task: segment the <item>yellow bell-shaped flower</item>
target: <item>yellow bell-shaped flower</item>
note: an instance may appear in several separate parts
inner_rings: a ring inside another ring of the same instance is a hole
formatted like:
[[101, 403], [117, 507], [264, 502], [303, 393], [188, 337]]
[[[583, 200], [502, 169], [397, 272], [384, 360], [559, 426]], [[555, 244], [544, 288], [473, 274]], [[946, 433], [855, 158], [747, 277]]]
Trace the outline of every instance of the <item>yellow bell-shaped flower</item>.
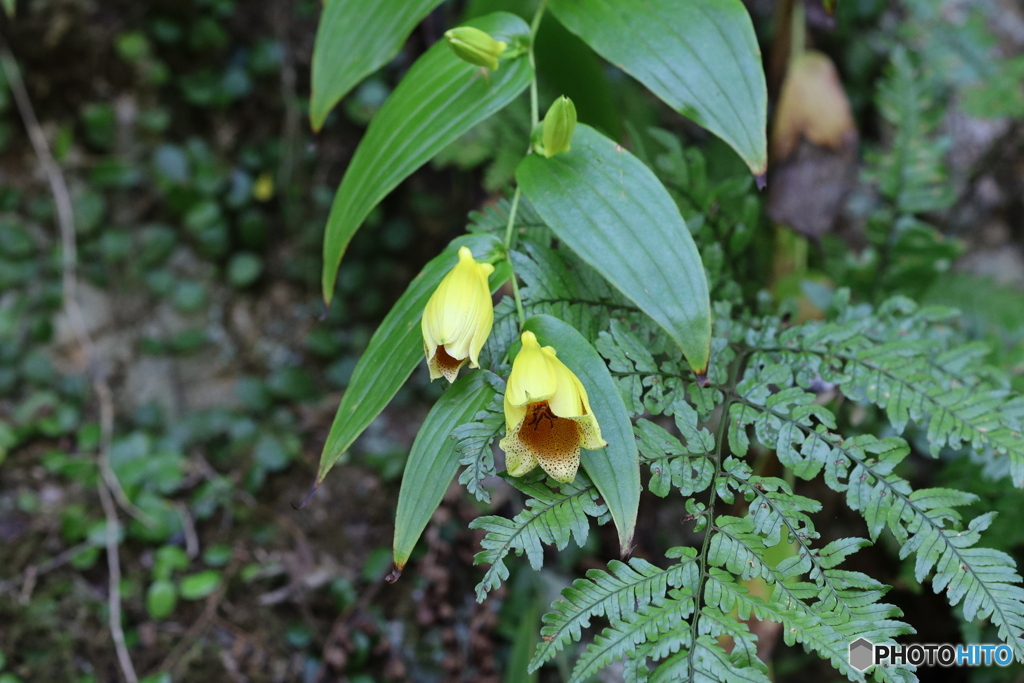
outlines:
[[443, 377], [453, 384], [462, 365], [469, 361], [471, 368], [477, 368], [479, 354], [490, 333], [493, 323], [493, 307], [488, 278], [495, 268], [489, 263], [476, 263], [468, 247], [461, 247], [458, 252], [459, 262], [442, 280], [426, 305], [421, 321], [425, 355], [432, 380]]
[[577, 376], [559, 360], [553, 347], [541, 347], [533, 333], [526, 330], [522, 335], [522, 348], [514, 361], [504, 396], [504, 410], [506, 422], [506, 435], [499, 444], [506, 454], [506, 469], [511, 476], [523, 476], [539, 464], [548, 475], [560, 482], [569, 482], [574, 479], [580, 463], [580, 448], [597, 449], [607, 445], [601, 435], [600, 427], [591, 410], [587, 393]]

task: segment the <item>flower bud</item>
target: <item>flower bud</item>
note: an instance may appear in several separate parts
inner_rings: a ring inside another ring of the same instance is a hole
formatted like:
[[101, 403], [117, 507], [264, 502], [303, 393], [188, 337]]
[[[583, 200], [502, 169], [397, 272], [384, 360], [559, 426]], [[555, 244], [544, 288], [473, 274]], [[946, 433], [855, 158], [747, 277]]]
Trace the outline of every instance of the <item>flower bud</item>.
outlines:
[[545, 116], [542, 126], [542, 145], [536, 150], [545, 157], [549, 158], [559, 153], [570, 151], [570, 144], [577, 121], [577, 115], [575, 107], [571, 99], [563, 95], [554, 101]]
[[476, 262], [467, 246], [458, 251], [459, 261], [442, 280], [426, 305], [421, 321], [425, 355], [432, 380], [443, 377], [453, 384], [462, 365], [469, 361], [472, 368], [479, 367], [478, 356], [490, 333], [493, 323], [493, 307], [488, 278], [495, 268], [489, 264]]
[[485, 67], [493, 71], [498, 69], [498, 59], [505, 51], [507, 47], [506, 43], [495, 39], [485, 32], [473, 27], [464, 26], [448, 30], [444, 35], [450, 47], [459, 58], [472, 64]]

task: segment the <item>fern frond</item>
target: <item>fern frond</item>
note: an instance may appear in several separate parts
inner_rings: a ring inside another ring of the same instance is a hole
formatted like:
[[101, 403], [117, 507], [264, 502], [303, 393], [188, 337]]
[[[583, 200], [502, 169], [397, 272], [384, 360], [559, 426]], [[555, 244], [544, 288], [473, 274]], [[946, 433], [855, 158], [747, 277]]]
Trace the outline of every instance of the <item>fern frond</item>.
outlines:
[[[912, 421], [923, 427], [933, 456], [937, 456], [943, 447], [972, 449], [972, 458], [984, 465], [989, 476], [1011, 476], [1015, 486], [1024, 487], [1024, 399], [1011, 397], [1003, 385], [994, 383], [982, 363], [987, 349], [979, 343], [948, 347], [938, 327], [947, 316], [934, 308], [920, 308], [905, 300], [892, 300], [875, 315], [847, 316], [841, 321], [803, 325], [778, 334], [770, 327], [751, 340], [754, 346], [763, 349], [751, 359], [765, 367], [797, 370], [794, 380], [786, 376], [770, 378], [775, 385], [788, 386], [793, 383], [809, 388], [815, 380], [834, 383], [850, 398], [869, 402], [883, 409], [896, 432], [903, 433]], [[768, 392], [769, 382], [751, 371], [739, 389], [757, 403]]]
[[[762, 538], [750, 517], [741, 518], [722, 516], [717, 520], [708, 555], [709, 579], [705, 589], [705, 601], [726, 611], [736, 610], [740, 618], [770, 619], [785, 625], [787, 643], [799, 642], [825, 656], [844, 674], [863, 680], [857, 672], [848, 670], [846, 645], [860, 636], [868, 637], [874, 642], [891, 642], [893, 637], [914, 631], [906, 624], [894, 619], [903, 613], [895, 606], [879, 602], [889, 588], [864, 574], [834, 569], [840, 561], [867, 542], [860, 539], [843, 539], [818, 550], [798, 549], [798, 554], [773, 566], [766, 561]], [[736, 584], [734, 577], [745, 579], [762, 578], [774, 586], [771, 600], [768, 605]], [[795, 580], [811, 566], [814, 583]]]
[[1019, 659], [1024, 659], [1024, 588], [1014, 585], [1021, 581], [1012, 558], [1004, 553], [974, 546], [991, 520], [990, 514], [977, 518], [964, 530], [959, 528], [960, 517], [954, 508], [972, 502], [976, 496], [949, 489], [925, 489], [917, 491], [892, 471], [910, 452], [906, 442], [896, 437], [881, 439], [866, 434], [845, 441], [832, 434], [823, 426], [812, 427], [808, 419], [796, 419], [777, 409], [760, 407], [746, 401], [745, 421], [753, 414], [759, 438], [768, 447], [787, 450], [800, 460], [815, 459], [815, 469], [824, 468], [824, 480], [831, 489], [845, 494], [847, 504], [865, 517], [871, 539], [876, 539], [884, 528], [889, 528], [901, 546], [902, 558], [917, 552], [915, 574], [920, 582], [930, 575], [935, 592], [945, 592], [951, 605], [955, 606], [962, 601], [965, 620], [972, 621], [989, 618], [996, 626], [1000, 637], [1012, 647]]
[[[821, 549], [814, 548], [811, 543], [818, 535], [808, 514], [819, 511], [821, 506], [817, 501], [793, 494], [786, 482], [775, 478], [751, 476], [746, 464], [729, 457], [723, 465], [723, 476], [730, 479], [727, 485], [742, 493], [749, 502], [748, 516], [744, 518], [729, 517], [720, 519], [718, 526], [719, 534], [711, 538], [712, 550], [731, 542], [727, 548], [719, 551], [725, 559], [724, 567], [738, 560], [744, 561], [730, 570], [746, 578], [757, 577], [774, 583], [791, 581], [795, 577], [806, 574], [816, 585], [815, 597], [818, 609], [835, 610], [841, 615], [850, 615], [856, 606], [867, 600], [877, 600], [884, 593], [847, 593], [851, 587], [874, 591], [882, 587], [867, 577], [833, 569], [848, 556], [870, 542], [863, 539], [849, 538], [834, 542]], [[765, 563], [765, 550], [782, 542], [794, 543], [792, 556], [775, 566]], [[748, 569], [758, 564], [757, 572]]]
[[460, 426], [451, 435], [457, 442], [456, 451], [459, 455], [460, 463], [466, 467], [458, 479], [480, 502], [490, 503], [490, 495], [482, 485], [483, 479], [495, 474], [494, 458], [492, 444], [494, 440], [501, 432], [505, 424], [504, 419], [502, 398], [503, 394], [499, 393], [494, 396], [488, 405], [474, 416], [473, 421]]
[[933, 137], [937, 122], [930, 99], [932, 90], [926, 82], [918, 76], [905, 50], [897, 50], [879, 88], [876, 103], [882, 116], [893, 128], [895, 134], [890, 150], [869, 156], [880, 190], [893, 201], [900, 212], [910, 214], [941, 210], [948, 207], [955, 197], [948, 182], [943, 161], [947, 144]]
[[562, 592], [563, 599], [553, 603], [551, 611], [543, 616], [542, 640], [539, 644], [530, 665], [530, 671], [535, 670], [562, 650], [569, 642], [581, 640], [582, 629], [589, 627], [591, 618], [604, 615], [611, 621], [622, 620], [626, 614], [659, 598], [663, 598], [669, 589], [697, 584], [696, 550], [689, 548], [674, 548], [667, 553], [667, 557], [683, 559], [665, 569], [659, 568], [640, 558], [631, 558], [628, 562], [610, 561], [607, 572], [594, 569], [587, 572], [587, 579], [578, 579]]
[[512, 297], [504, 296], [494, 308], [494, 318], [491, 333], [485, 343], [481, 356], [481, 364], [496, 372], [498, 363], [501, 361], [509, 346], [519, 338], [519, 331], [516, 305]]
[[476, 588], [477, 601], [483, 602], [488, 592], [497, 587], [510, 575], [504, 561], [509, 552], [514, 550], [519, 556], [525, 552], [533, 569], [538, 570], [543, 566], [543, 544], [551, 544], [561, 551], [573, 539], [581, 548], [588, 537], [590, 526], [588, 516], [604, 517], [608, 509], [599, 502], [597, 490], [583, 474], [579, 472], [573, 482], [562, 484], [558, 490], [554, 490], [541, 483], [529, 483], [516, 478], [506, 477], [508, 482], [529, 496], [524, 509], [511, 520], [498, 516], [480, 517], [469, 524], [470, 528], [486, 530], [487, 534], [481, 542], [482, 551], [475, 555], [474, 564], [492, 564]]
[[661, 663], [648, 679], [653, 683], [668, 683], [685, 680], [694, 683], [719, 683], [723, 681], [742, 683], [769, 683], [764, 666], [758, 659], [753, 667], [742, 661], [738, 662], [734, 659], [734, 654], [727, 653], [718, 641], [710, 635], [701, 635], [691, 651], [682, 651]]
[[638, 645], [633, 657], [628, 658], [624, 663], [623, 670], [623, 677], [624, 683], [646, 683], [649, 681], [650, 673], [648, 662], [653, 645], [649, 643]]
[[[1014, 419], [1015, 406], [1007, 391], [980, 386], [963, 373], [970, 370], [959, 356], [977, 358], [976, 346], [939, 353], [934, 344], [912, 344], [901, 342], [878, 345], [865, 338], [853, 338], [833, 355], [844, 364], [837, 373], [824, 373], [823, 378], [837, 381], [843, 391], [855, 399], [865, 399], [885, 410], [896, 432], [903, 432], [911, 419], [927, 428], [926, 435], [933, 455], [937, 456], [945, 445], [957, 450], [966, 445], [971, 447], [981, 459], [990, 460], [998, 456], [1006, 458], [1002, 466], [994, 469], [1011, 475], [1016, 486], [1024, 486], [1024, 435]], [[939, 372], [955, 362], [961, 372]]]
[[573, 326], [589, 340], [596, 340], [599, 333], [608, 328], [612, 315], [621, 315], [640, 320], [639, 310], [627, 300], [590, 266], [565, 249], [554, 249], [546, 245], [525, 241], [520, 244], [520, 250], [509, 254], [516, 273], [522, 281], [521, 293], [525, 310], [529, 314], [548, 313]]
[[[609, 332], [601, 332], [595, 344], [597, 351], [608, 360], [609, 368], [616, 376], [616, 380], [627, 408], [634, 414], [642, 414], [645, 409], [642, 397], [644, 390], [644, 378], [658, 373], [658, 366], [650, 350], [641, 343], [637, 337], [613, 320]], [[676, 384], [681, 386], [682, 378], [673, 378]]]
[[634, 428], [642, 461], [649, 465], [652, 476], [647, 488], [654, 494], [664, 498], [674, 485], [684, 497], [706, 490], [711, 485], [715, 470], [714, 462], [707, 455], [714, 450], [714, 437], [704, 428], [697, 429], [696, 412], [687, 404], [681, 404], [676, 411], [676, 424], [688, 439], [685, 447], [677, 438], [661, 427], [643, 418], [639, 419]]
[[665, 597], [656, 599], [634, 611], [625, 613], [621, 619], [613, 620], [610, 627], [603, 630], [587, 648], [577, 661], [570, 678], [570, 683], [585, 681], [615, 660], [624, 659], [636, 653], [637, 646], [658, 638], [661, 633], [672, 631], [680, 638], [689, 639], [689, 630], [687, 619], [693, 612], [694, 606], [693, 596], [687, 588], [670, 590]]
[[[610, 332], [601, 332], [595, 342], [595, 347], [607, 361], [627, 407], [635, 414], [673, 415], [676, 409], [695, 408], [700, 420], [708, 420], [711, 413], [724, 397], [721, 391], [715, 387], [726, 381], [728, 365], [735, 356], [724, 338], [712, 339], [712, 351], [708, 374], [712, 386], [707, 388], [698, 387], [689, 366], [681, 357], [678, 350], [659, 327], [640, 325], [643, 335], [629, 331], [625, 325], [613, 319], [610, 323]], [[688, 393], [691, 403], [685, 400]]]
[[[507, 226], [511, 204], [510, 199], [502, 198], [495, 204], [488, 204], [478, 211], [471, 211], [468, 216], [469, 222], [467, 229], [469, 233], [487, 232], [496, 234], [503, 237]], [[517, 209], [515, 229], [525, 237], [537, 242], [544, 242], [550, 239], [550, 230], [525, 196], [521, 196], [519, 205]]]
[[[814, 592], [814, 585], [801, 583], [776, 583], [771, 597], [767, 603], [738, 584], [732, 575], [720, 569], [710, 568], [705, 591], [706, 603], [719, 605], [723, 610], [734, 611], [740, 619], [754, 618], [774, 621], [783, 625], [784, 640], [789, 645], [797, 643], [825, 658], [843, 675], [855, 681], [863, 681], [865, 676], [848, 665], [848, 644], [862, 636], [874, 643], [892, 643], [894, 637], [914, 632], [910, 626], [893, 618], [903, 615], [901, 611], [893, 605], [878, 602], [876, 596], [870, 595], [867, 601], [852, 599], [853, 611], [843, 613], [827, 609], [815, 603], [809, 604], [805, 596]], [[906, 680], [903, 676], [890, 677], [892, 668], [873, 671], [879, 680]], [[847, 593], [855, 593], [855, 589], [847, 589]]]
[[707, 591], [705, 590], [705, 606], [701, 609], [697, 622], [697, 634], [702, 635], [709, 635], [718, 640], [724, 636], [730, 638], [733, 643], [730, 659], [733, 663], [766, 673], [767, 669], [757, 655], [757, 636], [750, 631], [748, 625], [731, 614], [731, 610], [725, 611], [716, 606], [707, 599]]

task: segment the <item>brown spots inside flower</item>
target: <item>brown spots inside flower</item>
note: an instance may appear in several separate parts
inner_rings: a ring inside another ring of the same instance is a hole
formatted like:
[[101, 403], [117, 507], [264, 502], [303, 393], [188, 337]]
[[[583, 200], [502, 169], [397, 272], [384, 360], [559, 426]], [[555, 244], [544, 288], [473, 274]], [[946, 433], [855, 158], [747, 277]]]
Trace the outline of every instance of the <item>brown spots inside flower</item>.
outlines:
[[457, 377], [458, 372], [462, 365], [466, 363], [468, 359], [459, 360], [449, 355], [446, 349], [443, 345], [439, 345], [436, 350], [433, 361], [437, 369], [442, 375], [446, 379], [452, 384]]
[[580, 428], [576, 421], [554, 415], [546, 401], [529, 405], [527, 414], [519, 431], [518, 438], [540, 463], [546, 472], [559, 481], [569, 481], [573, 479], [579, 464], [581, 436]]

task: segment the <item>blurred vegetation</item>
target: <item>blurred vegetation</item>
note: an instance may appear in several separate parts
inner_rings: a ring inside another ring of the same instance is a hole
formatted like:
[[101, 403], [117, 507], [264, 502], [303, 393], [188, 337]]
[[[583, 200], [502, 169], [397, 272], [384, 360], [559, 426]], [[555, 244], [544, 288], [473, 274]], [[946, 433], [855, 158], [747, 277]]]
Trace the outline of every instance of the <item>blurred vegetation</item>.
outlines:
[[[525, 98], [462, 138], [378, 208], [353, 243], [339, 276], [336, 302], [324, 313], [318, 290], [322, 231], [333, 193], [363, 128], [417, 55], [460, 17], [504, 8], [527, 14], [532, 3], [497, 0], [446, 3], [425, 22], [398, 58], [355, 89], [316, 136], [307, 126], [309, 57], [320, 3], [313, 0], [153, 2], [25, 0], [0, 24], [73, 195], [83, 304], [118, 395], [110, 465], [141, 516], [127, 519], [120, 542], [126, 639], [147, 683], [170, 681], [523, 680], [541, 610], [571, 576], [614, 554], [615, 539], [592, 535], [585, 548], [564, 550], [542, 573], [520, 572], [484, 607], [472, 603], [474, 537], [465, 522], [487, 510], [502, 510], [517, 493], [504, 486], [490, 504], [446, 503], [437, 514], [414, 570], [393, 588], [380, 588], [389, 566], [393, 503], [406, 452], [425, 409], [440, 392], [420, 371], [356, 448], [356, 456], [298, 513], [341, 391], [374, 327], [419, 268], [464, 226], [468, 212], [504, 196], [530, 123]], [[563, 93], [574, 98], [582, 120], [625, 142], [672, 190], [700, 247], [718, 299], [780, 305], [796, 317], [819, 314], [837, 287], [849, 287], [860, 300], [876, 301], [895, 293], [960, 307], [967, 315], [949, 334], [989, 343], [989, 362], [1024, 391], [1024, 312], [1020, 292], [953, 267], [972, 244], [964, 219], [989, 156], [950, 171], [950, 112], [1018, 129], [1024, 110], [1021, 52], [994, 30], [1007, 8], [995, 1], [974, 3], [952, 15], [928, 0], [843, 0], [832, 24], [811, 24], [814, 41], [837, 62], [860, 132], [863, 158], [842, 218], [862, 237], [851, 242], [838, 230], [817, 243], [773, 225], [744, 165], [729, 149], [668, 110], [547, 16], [537, 40], [543, 102]], [[5, 82], [0, 84], [0, 548], [0, 681], [119, 681], [106, 619], [105, 520], [97, 496], [98, 415], [85, 369], [61, 311], [61, 255], [53, 205]], [[989, 538], [1020, 560], [1024, 531], [1013, 520], [1019, 493], [948, 453], [938, 468], [921, 466], [913, 475], [933, 485], [949, 484], [982, 496], [976, 511], [1003, 510]], [[951, 609], [914, 582], [912, 571], [881, 545], [864, 555], [898, 588], [891, 597], [913, 624], [935, 624], [922, 641], [957, 640]], [[775, 672], [780, 681], [832, 674], [816, 658], [780, 645]], [[684, 535], [669, 509], [640, 525], [638, 554], [646, 538]], [[782, 31], [770, 12], [750, 3], [764, 47]], [[855, 428], [869, 434], [882, 423], [874, 408], [862, 408]], [[997, 141], [1018, 165], [1024, 157], [1019, 135]], [[978, 670], [969, 675], [987, 681], [1013, 672]]]

